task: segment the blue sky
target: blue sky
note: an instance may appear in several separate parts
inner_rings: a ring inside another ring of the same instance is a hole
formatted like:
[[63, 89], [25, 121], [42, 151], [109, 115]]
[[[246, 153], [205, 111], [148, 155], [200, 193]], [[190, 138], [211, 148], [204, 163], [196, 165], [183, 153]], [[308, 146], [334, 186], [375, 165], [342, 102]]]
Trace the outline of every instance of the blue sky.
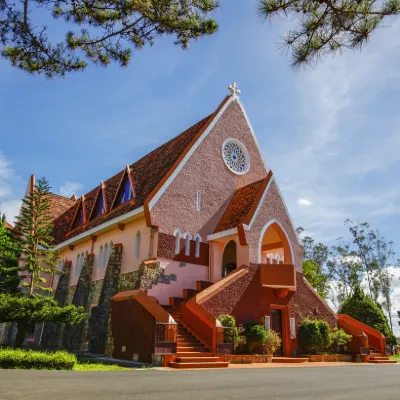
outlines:
[[242, 90], [242, 99], [259, 140], [267, 164], [274, 171], [296, 225], [301, 225], [316, 239], [332, 244], [338, 236], [347, 235], [343, 223], [346, 218], [369, 221], [383, 236], [395, 242], [395, 248], [400, 258], [400, 178], [400, 115], [398, 111], [400, 83], [400, 24], [393, 20], [380, 30], [362, 53], [346, 53], [328, 59], [314, 69], [292, 71], [286, 56], [278, 49], [279, 37], [291, 23], [282, 19], [271, 25], [256, 14], [256, 2], [225, 0], [215, 17], [221, 27], [217, 34], [193, 43], [188, 51], [183, 51], [168, 39], [159, 40], [154, 47], [134, 52], [130, 66], [126, 69], [113, 66], [106, 68], [91, 66], [83, 73], [70, 74], [66, 78], [47, 81], [44, 77], [28, 75], [10, 67], [6, 60], [0, 60], [0, 209], [11, 217], [17, 212], [29, 175], [46, 176], [55, 192], [67, 195], [84, 193], [165, 141], [174, 136], [213, 111], [227, 93], [227, 87], [234, 79]]

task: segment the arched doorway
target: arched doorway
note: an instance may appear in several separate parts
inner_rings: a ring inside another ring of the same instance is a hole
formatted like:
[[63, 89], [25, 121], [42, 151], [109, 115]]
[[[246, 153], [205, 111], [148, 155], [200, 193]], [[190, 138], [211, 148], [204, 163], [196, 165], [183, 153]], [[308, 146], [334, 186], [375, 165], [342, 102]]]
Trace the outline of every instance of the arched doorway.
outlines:
[[288, 238], [282, 226], [278, 221], [274, 220], [265, 226], [261, 234], [260, 241], [259, 262], [265, 264], [293, 264], [294, 262], [292, 249]]
[[237, 246], [235, 241], [231, 239], [227, 244], [224, 249], [222, 259], [222, 277], [224, 277], [237, 268]]

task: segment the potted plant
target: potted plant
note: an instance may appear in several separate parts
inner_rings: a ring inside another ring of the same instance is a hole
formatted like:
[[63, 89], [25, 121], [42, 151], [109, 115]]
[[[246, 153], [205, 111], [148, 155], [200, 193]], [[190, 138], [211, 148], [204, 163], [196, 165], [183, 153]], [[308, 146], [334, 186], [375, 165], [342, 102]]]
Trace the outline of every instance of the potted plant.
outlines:
[[281, 338], [278, 333], [273, 330], [268, 330], [267, 332], [266, 330], [266, 335], [265, 342], [263, 346], [263, 353], [267, 355], [267, 362], [272, 362], [272, 358], [274, 353], [280, 347], [281, 343]]

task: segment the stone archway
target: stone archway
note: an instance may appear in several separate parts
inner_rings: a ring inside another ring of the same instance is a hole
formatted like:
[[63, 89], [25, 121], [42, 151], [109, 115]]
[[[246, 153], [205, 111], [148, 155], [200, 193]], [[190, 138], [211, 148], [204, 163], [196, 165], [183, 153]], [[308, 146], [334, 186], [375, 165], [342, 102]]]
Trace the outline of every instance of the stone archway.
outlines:
[[237, 268], [237, 246], [235, 241], [234, 240], [230, 240], [226, 245], [223, 251], [222, 260], [222, 277], [224, 277]]
[[294, 256], [290, 241], [283, 227], [276, 219], [268, 223], [261, 232], [259, 250], [259, 263], [273, 263], [294, 264]]

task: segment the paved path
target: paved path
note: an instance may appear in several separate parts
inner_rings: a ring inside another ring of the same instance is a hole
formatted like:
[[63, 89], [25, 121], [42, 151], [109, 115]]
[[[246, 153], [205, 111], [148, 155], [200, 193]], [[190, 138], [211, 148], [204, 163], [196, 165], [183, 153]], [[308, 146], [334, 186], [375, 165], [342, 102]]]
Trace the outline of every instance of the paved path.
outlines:
[[347, 366], [304, 368], [231, 369], [194, 371], [152, 370], [113, 372], [24, 371], [12, 370], [0, 370], [0, 400], [9, 400], [140, 400], [252, 400], [257, 399], [270, 400], [281, 399], [308, 400], [312, 399], [331, 400], [347, 399], [358, 400], [400, 400], [400, 365], [388, 365], [386, 366]]

